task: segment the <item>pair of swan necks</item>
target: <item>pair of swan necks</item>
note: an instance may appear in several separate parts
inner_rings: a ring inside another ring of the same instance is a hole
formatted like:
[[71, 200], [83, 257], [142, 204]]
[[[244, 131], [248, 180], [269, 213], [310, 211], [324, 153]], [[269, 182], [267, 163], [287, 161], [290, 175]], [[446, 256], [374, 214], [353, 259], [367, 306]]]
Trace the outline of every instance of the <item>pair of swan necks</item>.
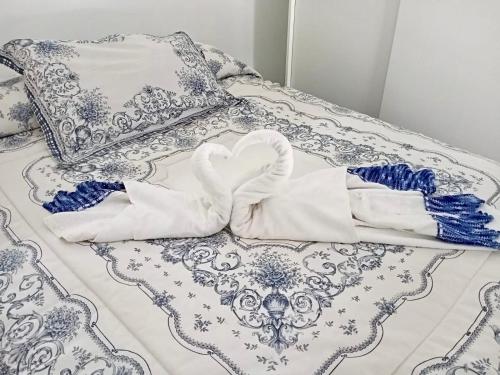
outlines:
[[[241, 225], [251, 220], [253, 210], [265, 199], [270, 197], [279, 191], [288, 181], [293, 171], [294, 165], [293, 150], [291, 145], [285, 136], [273, 130], [264, 129], [252, 132], [243, 137], [236, 143], [231, 151], [223, 145], [211, 143], [206, 143], [197, 148], [191, 159], [193, 173], [200, 183], [207, 196], [211, 201], [212, 208], [222, 222], [231, 222], [231, 227], [236, 235]], [[251, 146], [260, 144], [268, 145], [277, 153], [277, 158], [273, 163], [263, 166], [255, 176], [255, 170], [243, 177], [234, 189], [222, 182], [222, 178], [213, 166], [210, 160], [211, 156], [218, 156], [227, 159], [240, 156], [243, 151]]]

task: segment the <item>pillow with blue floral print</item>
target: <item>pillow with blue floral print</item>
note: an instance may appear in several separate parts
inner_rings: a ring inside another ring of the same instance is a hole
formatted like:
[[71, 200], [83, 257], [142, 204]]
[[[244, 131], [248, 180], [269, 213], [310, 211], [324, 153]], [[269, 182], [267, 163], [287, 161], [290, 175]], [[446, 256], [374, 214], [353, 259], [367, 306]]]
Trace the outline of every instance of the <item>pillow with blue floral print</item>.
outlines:
[[203, 54], [208, 65], [212, 72], [216, 77], [219, 80], [235, 76], [247, 75], [261, 78], [260, 73], [240, 60], [211, 45], [199, 43], [195, 44]]
[[27, 131], [39, 126], [34, 115], [31, 105], [24, 89], [24, 80], [22, 76], [18, 76], [0, 83], [0, 137], [3, 137], [12, 135]]
[[146, 35], [113, 35], [94, 41], [62, 41], [25, 39], [12, 41], [4, 45], [1, 62], [24, 74], [28, 97], [34, 105], [35, 113], [44, 133], [48, 145], [54, 156], [64, 163], [76, 163], [99, 151], [104, 150], [113, 145], [151, 132], [178, 125], [208, 111], [233, 103], [235, 99], [220, 86], [203, 56], [187, 34], [179, 32], [165, 37]]

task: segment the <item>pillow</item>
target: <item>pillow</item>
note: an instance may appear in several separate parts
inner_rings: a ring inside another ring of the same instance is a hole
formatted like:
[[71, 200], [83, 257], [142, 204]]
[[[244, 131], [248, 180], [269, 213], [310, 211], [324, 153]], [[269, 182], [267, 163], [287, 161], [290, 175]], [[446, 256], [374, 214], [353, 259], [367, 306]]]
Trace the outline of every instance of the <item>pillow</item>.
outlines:
[[169, 127], [215, 108], [232, 103], [234, 98], [220, 87], [203, 57], [187, 34], [180, 32], [164, 37], [145, 35], [114, 35], [95, 41], [14, 40], [4, 46], [3, 63], [8, 59], [10, 66], [24, 72], [26, 88], [51, 152], [60, 160], [67, 163], [75, 163], [114, 144], [154, 131]]
[[212, 72], [216, 77], [218, 81], [229, 77], [241, 75], [249, 75], [261, 78], [261, 75], [254, 69], [230, 55], [210, 45], [207, 44], [195, 43], [204, 56], [206, 61]]
[[22, 76], [19, 76], [0, 83], [0, 137], [3, 137], [15, 134], [32, 129], [39, 126], [35, 117], [30, 103], [24, 89], [24, 81]]
[[[245, 75], [249, 75], [261, 78], [261, 74], [246, 64], [210, 44], [196, 43], [196, 46], [204, 57], [213, 74], [215, 75], [217, 80], [221, 80], [232, 76]], [[24, 63], [27, 57], [22, 48], [27, 45], [34, 42], [29, 39], [17, 39], [11, 41], [3, 46], [3, 50], [0, 49], [0, 63], [4, 64], [22, 75], [24, 68]], [[112, 37], [120, 37], [116, 35]]]

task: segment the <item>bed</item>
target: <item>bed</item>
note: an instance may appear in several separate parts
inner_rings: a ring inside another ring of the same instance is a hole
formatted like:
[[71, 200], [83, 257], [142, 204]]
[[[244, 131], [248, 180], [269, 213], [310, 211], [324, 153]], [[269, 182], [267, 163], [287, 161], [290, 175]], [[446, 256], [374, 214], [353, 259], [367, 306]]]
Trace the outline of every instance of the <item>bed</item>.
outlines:
[[240, 70], [219, 81], [232, 94], [246, 100], [169, 129], [147, 135], [112, 148], [70, 168], [60, 167], [50, 154], [39, 128], [0, 139], [0, 374], [105, 374], [124, 375], [147, 374], [416, 374], [499, 374], [500, 370], [500, 252], [484, 250], [465, 251], [373, 244], [305, 243], [238, 239], [228, 229], [210, 237], [93, 244], [85, 243], [71, 244], [55, 237], [41, 221], [48, 214], [41, 206], [59, 190], [71, 190], [76, 183], [90, 179], [114, 181], [128, 179], [155, 182], [168, 180], [183, 173], [194, 149], [206, 140], [230, 146], [248, 131], [264, 128], [280, 131], [291, 141], [297, 160], [296, 174], [328, 166], [353, 166], [404, 162], [416, 167], [432, 167], [436, 173], [439, 193], [472, 192], [486, 199], [489, 204], [500, 207], [500, 164], [454, 148], [427, 137], [335, 105], [302, 92], [276, 84]]

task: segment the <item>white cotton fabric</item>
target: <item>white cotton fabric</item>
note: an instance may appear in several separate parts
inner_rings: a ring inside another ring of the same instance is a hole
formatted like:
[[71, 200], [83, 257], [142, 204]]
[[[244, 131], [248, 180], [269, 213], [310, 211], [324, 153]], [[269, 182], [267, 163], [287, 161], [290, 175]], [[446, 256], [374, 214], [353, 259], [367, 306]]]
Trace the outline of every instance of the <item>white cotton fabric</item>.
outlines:
[[85, 241], [100, 242], [110, 242], [130, 239], [139, 240], [158, 238], [199, 237], [208, 236], [223, 229], [229, 221], [232, 204], [231, 188], [225, 186], [211, 164], [209, 159], [213, 154], [228, 158], [231, 152], [224, 146], [213, 144], [204, 144], [195, 151], [191, 160], [193, 172], [204, 190], [200, 194], [173, 190], [157, 185], [134, 181], [124, 181], [126, 192], [114, 192], [101, 203], [83, 211], [57, 213], [46, 218], [45, 223], [56, 235], [71, 242]]
[[277, 159], [260, 174], [241, 185], [234, 193], [234, 201], [230, 225], [234, 234], [246, 238], [299, 240], [304, 241], [330, 241], [335, 238], [340, 242], [357, 242], [358, 240], [354, 229], [346, 186], [346, 168], [332, 168], [316, 171], [303, 177], [290, 181], [289, 178], [293, 170], [293, 153], [291, 145], [284, 136], [274, 131], [260, 130], [249, 134], [238, 142], [233, 149], [235, 156], [251, 145], [262, 143], [270, 145], [277, 152]]

